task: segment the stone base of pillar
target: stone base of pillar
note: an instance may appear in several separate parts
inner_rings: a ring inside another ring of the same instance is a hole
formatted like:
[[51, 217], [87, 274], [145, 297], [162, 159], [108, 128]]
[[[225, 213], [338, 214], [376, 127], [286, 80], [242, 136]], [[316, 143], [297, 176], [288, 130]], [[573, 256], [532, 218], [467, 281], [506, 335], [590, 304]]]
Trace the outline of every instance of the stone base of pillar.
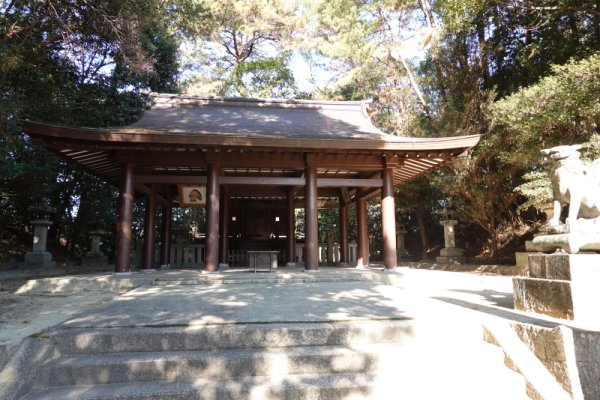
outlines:
[[206, 274], [217, 274], [221, 271], [217, 270], [213, 271], [202, 270], [201, 272], [203, 275]]
[[19, 263], [19, 267], [24, 268], [52, 268], [56, 266], [56, 263], [52, 259], [52, 254], [47, 251], [32, 251], [25, 254], [24, 261], [25, 262]]
[[127, 276], [132, 275], [132, 272], [116, 272], [114, 275], [118, 277], [123, 276]]
[[101, 252], [90, 252], [81, 258], [81, 266], [85, 267], [92, 266], [103, 266], [108, 265], [108, 257]]
[[229, 265], [226, 263], [221, 263], [218, 265], [218, 269], [221, 270], [225, 270], [229, 269]]
[[319, 271], [319, 269], [304, 269], [304, 272], [307, 273], [318, 273]]
[[463, 255], [463, 250], [459, 248], [453, 247], [447, 247], [440, 250], [440, 256], [436, 257], [436, 263], [444, 263], [448, 264], [453, 263], [464, 263], [466, 259]]
[[285, 265], [285, 267], [296, 267], [297, 264], [294, 262], [287, 262]]
[[141, 270], [143, 272], [156, 272], [156, 269], [154, 268], [146, 268]]
[[436, 257], [436, 263], [441, 264], [456, 264], [465, 263], [466, 259], [464, 256], [440, 256]]
[[442, 248], [440, 252], [440, 256], [447, 257], [459, 257], [463, 256], [463, 250], [459, 248], [453, 247], [450, 247], [446, 248]]
[[393, 268], [384, 268], [383, 271], [385, 273], [399, 273], [402, 271], [397, 267]]
[[164, 270], [171, 269], [171, 268], [170, 264], [162, 264], [159, 268], [160, 270]]
[[365, 270], [369, 269], [368, 266], [367, 266], [360, 264], [361, 265], [357, 265], [356, 264], [355, 269], [363, 270]]

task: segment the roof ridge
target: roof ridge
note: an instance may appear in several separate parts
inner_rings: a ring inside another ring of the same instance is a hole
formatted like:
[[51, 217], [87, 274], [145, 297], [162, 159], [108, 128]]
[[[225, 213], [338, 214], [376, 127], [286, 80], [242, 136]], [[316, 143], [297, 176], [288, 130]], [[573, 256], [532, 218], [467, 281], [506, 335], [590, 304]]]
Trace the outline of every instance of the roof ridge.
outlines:
[[372, 100], [350, 101], [323, 100], [285, 99], [263, 98], [229, 97], [202, 96], [187, 94], [177, 94], [152, 92], [149, 94], [152, 107], [162, 108], [163, 107], [173, 107], [185, 105], [195, 105], [199, 106], [206, 105], [233, 106], [284, 108], [301, 108], [347, 110], [355, 111], [359, 110], [362, 112]]

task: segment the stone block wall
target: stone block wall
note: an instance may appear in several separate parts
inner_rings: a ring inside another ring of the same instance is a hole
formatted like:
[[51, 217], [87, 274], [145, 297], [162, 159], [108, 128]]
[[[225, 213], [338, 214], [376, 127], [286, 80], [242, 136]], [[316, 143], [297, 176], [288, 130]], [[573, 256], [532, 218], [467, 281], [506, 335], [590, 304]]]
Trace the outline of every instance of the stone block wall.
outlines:
[[600, 328], [600, 314], [597, 309], [600, 304], [600, 254], [575, 254], [557, 253], [551, 254], [533, 253], [528, 255], [528, 277], [517, 277], [513, 279], [513, 290], [515, 302], [515, 308], [520, 310], [548, 315], [553, 317], [578, 321], [592, 328]]
[[573, 395], [573, 386], [577, 387], [578, 383], [573, 384], [565, 350], [564, 338], [560, 327], [552, 328], [543, 328], [538, 326], [522, 324], [516, 324], [512, 326], [519, 337], [545, 366], [548, 371], [554, 376], [557, 381], [569, 394]]

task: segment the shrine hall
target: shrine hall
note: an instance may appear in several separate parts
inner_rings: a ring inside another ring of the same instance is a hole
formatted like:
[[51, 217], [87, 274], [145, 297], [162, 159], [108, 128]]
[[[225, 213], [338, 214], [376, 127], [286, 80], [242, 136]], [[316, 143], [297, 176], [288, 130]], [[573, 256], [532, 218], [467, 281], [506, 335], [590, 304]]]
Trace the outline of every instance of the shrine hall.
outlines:
[[[318, 272], [319, 244], [318, 207], [339, 207], [339, 263], [347, 263], [349, 255], [348, 207], [356, 206], [357, 230], [356, 263], [361, 268], [369, 265], [369, 244], [367, 220], [367, 200], [380, 197], [384, 268], [389, 271], [397, 267], [394, 189], [469, 152], [480, 141], [478, 135], [437, 138], [413, 138], [388, 135], [374, 126], [367, 112], [368, 101], [331, 101], [234, 98], [211, 98], [174, 94], [151, 94], [151, 105], [137, 122], [127, 126], [106, 128], [69, 127], [31, 121], [24, 122], [25, 131], [35, 142], [119, 188], [119, 197], [115, 263], [115, 273], [130, 273], [133, 238], [133, 205], [136, 196], [146, 196], [142, 269], [148, 270], [169, 265], [173, 207], [205, 207], [206, 224], [203, 272], [215, 272], [228, 264], [230, 251], [245, 252], [272, 250], [284, 257], [283, 262], [293, 266], [297, 259], [295, 209], [304, 208], [304, 268], [306, 272]], [[155, 250], [158, 206], [162, 213], [160, 252]]]

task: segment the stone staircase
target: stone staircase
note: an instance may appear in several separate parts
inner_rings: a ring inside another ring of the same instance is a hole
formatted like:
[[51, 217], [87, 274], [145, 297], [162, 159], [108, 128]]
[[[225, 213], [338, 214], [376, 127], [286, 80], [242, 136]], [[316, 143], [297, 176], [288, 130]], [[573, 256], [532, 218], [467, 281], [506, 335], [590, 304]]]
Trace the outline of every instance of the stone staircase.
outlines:
[[[295, 399], [423, 399], [435, 398], [456, 399], [523, 399], [525, 392], [523, 378], [502, 366], [502, 351], [482, 341], [473, 342], [467, 339], [450, 349], [444, 341], [432, 342], [425, 337], [420, 340], [413, 320], [388, 320], [355, 322], [221, 325], [190, 327], [150, 327], [58, 330], [38, 339], [48, 342], [51, 349], [48, 360], [40, 364], [31, 379], [31, 390], [20, 398], [27, 399]], [[451, 354], [439, 353], [444, 349]], [[452, 358], [464, 354], [462, 359]]]

